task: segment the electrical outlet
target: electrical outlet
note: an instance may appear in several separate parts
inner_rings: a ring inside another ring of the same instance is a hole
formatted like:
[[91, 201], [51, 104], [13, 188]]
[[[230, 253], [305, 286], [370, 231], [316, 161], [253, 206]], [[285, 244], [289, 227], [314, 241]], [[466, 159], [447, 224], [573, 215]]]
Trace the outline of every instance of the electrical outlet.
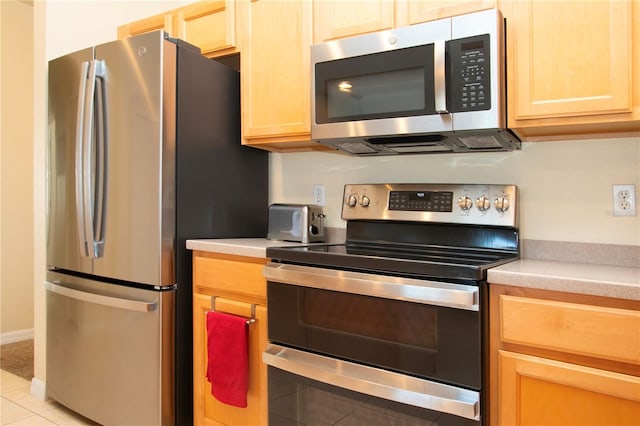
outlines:
[[625, 185], [613, 185], [613, 212], [614, 216], [636, 216], [636, 206], [635, 185], [631, 184]]
[[320, 184], [314, 184], [313, 187], [313, 204], [321, 206], [325, 206], [325, 189], [324, 185]]

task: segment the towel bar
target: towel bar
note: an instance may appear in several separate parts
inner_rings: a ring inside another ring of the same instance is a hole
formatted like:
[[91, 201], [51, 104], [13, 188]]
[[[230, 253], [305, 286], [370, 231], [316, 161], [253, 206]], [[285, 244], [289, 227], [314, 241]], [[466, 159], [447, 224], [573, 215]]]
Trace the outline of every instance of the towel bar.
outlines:
[[[256, 304], [251, 304], [251, 318], [246, 320], [247, 325], [254, 323], [256, 322], [255, 316]], [[211, 311], [215, 311], [215, 301], [217, 297], [218, 296], [211, 296]]]

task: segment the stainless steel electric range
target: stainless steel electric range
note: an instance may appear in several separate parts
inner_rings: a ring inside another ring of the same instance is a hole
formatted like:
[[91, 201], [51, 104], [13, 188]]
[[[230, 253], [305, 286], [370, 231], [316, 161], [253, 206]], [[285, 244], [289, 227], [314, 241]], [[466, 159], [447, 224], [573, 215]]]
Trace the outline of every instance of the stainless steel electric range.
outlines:
[[518, 194], [515, 185], [439, 184], [349, 184], [344, 189], [342, 216], [347, 222], [345, 244], [318, 244], [294, 247], [267, 248], [267, 256], [272, 261], [266, 265], [269, 345], [262, 358], [268, 364], [269, 418], [270, 425], [486, 425], [486, 402], [488, 354], [488, 289], [486, 278], [489, 268], [517, 259], [519, 255]]

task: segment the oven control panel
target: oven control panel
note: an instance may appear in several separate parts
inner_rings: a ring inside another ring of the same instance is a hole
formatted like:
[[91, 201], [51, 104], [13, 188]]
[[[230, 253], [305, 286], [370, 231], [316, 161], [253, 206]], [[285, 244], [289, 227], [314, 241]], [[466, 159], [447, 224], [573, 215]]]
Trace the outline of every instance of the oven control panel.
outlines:
[[514, 227], [518, 226], [518, 193], [516, 185], [450, 184], [346, 184], [344, 190], [344, 199], [341, 216], [345, 220], [377, 220], [458, 223]]

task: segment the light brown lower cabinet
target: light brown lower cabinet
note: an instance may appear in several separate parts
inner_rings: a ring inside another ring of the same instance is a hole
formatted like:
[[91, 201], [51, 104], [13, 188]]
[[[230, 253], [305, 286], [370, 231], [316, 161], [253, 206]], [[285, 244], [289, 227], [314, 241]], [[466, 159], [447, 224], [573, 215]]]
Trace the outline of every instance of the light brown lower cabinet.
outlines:
[[[266, 282], [261, 273], [266, 260], [261, 258], [253, 258], [195, 251], [194, 256], [193, 335], [194, 363], [194, 425], [258, 426], [268, 424], [267, 411], [267, 375], [266, 366], [262, 361], [262, 353], [266, 349], [267, 337]], [[248, 326], [249, 364], [249, 384], [246, 409], [223, 404], [211, 395], [211, 385], [206, 378], [207, 364], [207, 335], [205, 315], [212, 307], [211, 296], [215, 296], [215, 311], [251, 318], [253, 304], [255, 321]]]
[[604, 425], [640, 425], [640, 378], [628, 375], [532, 356], [504, 351], [500, 351], [498, 355], [499, 371], [499, 390], [500, 394], [499, 413], [500, 425]]
[[516, 426], [520, 425], [559, 426], [590, 425], [611, 426], [640, 424], [640, 301], [608, 298], [506, 286], [490, 285], [490, 425]]

